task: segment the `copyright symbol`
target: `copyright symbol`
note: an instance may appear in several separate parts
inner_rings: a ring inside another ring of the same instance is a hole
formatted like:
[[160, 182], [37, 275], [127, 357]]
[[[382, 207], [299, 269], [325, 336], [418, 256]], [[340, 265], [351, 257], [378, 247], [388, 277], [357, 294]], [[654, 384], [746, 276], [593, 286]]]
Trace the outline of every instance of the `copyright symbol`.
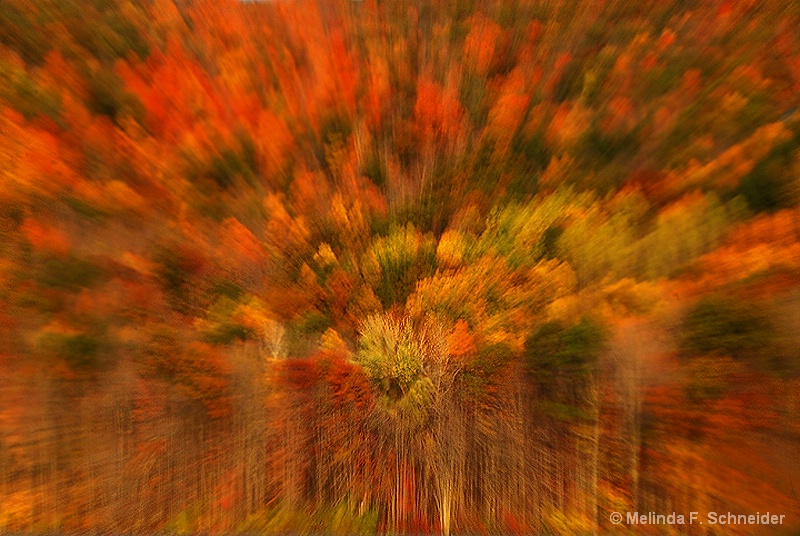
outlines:
[[614, 512], [609, 515], [611, 523], [616, 525], [621, 524], [623, 520], [623, 515], [618, 512]]

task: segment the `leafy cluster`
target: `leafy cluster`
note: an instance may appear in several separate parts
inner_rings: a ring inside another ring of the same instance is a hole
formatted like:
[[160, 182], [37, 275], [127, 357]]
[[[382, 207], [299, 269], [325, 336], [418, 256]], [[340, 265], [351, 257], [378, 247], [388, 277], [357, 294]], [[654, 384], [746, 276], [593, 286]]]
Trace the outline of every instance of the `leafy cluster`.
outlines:
[[[800, 267], [800, 12], [792, 1], [629, 2], [457, 0], [418, 4], [397, 0], [189, 0], [3, 0], [0, 6], [0, 372], [9, 384], [0, 394], [0, 531], [103, 532], [347, 531], [364, 532], [590, 532], [605, 529], [603, 511], [654, 511], [667, 503], [691, 511], [732, 504], [764, 512], [768, 506], [744, 490], [769, 488], [768, 499], [799, 516], [786, 483], [775, 476], [791, 464], [764, 458], [756, 439], [733, 455], [722, 429], [746, 435], [765, 414], [775, 441], [796, 441], [797, 292]], [[741, 485], [726, 488], [708, 457], [721, 449], [730, 455], [728, 475]], [[676, 468], [708, 477], [708, 490], [680, 480]], [[730, 469], [749, 456], [757, 476]]]

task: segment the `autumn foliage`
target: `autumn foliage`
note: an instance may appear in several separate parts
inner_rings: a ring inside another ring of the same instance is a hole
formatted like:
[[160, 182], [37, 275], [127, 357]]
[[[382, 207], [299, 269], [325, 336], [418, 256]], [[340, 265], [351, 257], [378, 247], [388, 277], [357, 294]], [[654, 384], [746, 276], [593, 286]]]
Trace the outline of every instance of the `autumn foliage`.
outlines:
[[0, 440], [0, 533], [484, 533], [587, 534], [611, 531], [610, 512], [784, 513], [787, 534], [800, 528], [797, 482], [800, 283], [800, 12], [791, 0], [652, 3], [559, 1], [193, 0], [4, 0], [0, 6]]

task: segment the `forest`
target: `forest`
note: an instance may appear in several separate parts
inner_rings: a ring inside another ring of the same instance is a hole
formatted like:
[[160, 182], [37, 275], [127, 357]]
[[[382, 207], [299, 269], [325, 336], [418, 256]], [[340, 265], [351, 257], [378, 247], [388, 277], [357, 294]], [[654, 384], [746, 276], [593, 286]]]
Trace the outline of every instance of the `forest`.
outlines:
[[[385, 534], [389, 535], [798, 534], [800, 523], [800, 2], [784, 0], [0, 0], [0, 534]], [[711, 513], [784, 515], [781, 525], [699, 523]], [[632, 523], [627, 513], [684, 514], [686, 525]]]

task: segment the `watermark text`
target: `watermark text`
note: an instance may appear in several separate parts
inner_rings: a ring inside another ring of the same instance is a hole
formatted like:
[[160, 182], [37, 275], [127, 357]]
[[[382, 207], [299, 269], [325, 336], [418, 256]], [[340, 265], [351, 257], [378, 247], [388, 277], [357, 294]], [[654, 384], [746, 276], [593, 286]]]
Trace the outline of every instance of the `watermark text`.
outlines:
[[783, 525], [785, 518], [785, 514], [777, 514], [769, 512], [750, 514], [740, 514], [729, 512], [709, 512], [702, 514], [698, 512], [679, 513], [633, 512], [612, 512], [609, 517], [612, 524], [641, 525], [679, 525], [694, 524], [717, 525]]

